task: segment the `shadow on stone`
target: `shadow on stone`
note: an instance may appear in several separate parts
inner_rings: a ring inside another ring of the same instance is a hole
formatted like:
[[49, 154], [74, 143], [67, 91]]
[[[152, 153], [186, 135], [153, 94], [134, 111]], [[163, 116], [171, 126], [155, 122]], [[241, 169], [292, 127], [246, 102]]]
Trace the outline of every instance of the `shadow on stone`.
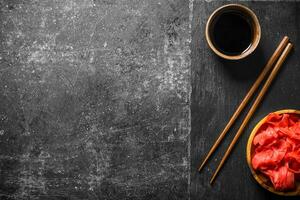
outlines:
[[256, 78], [265, 65], [267, 61], [266, 57], [260, 45], [255, 51], [252, 55], [241, 60], [234, 61], [222, 59], [223, 58], [218, 57], [218, 60], [225, 69], [233, 79], [240, 80], [246, 80]]

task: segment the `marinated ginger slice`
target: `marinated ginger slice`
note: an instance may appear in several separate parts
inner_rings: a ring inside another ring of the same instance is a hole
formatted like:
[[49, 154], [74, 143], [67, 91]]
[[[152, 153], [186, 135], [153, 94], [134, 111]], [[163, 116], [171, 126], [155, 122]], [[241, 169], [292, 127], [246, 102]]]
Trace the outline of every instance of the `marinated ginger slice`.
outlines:
[[300, 177], [300, 119], [294, 114], [282, 114], [270, 113], [267, 117], [265, 122], [259, 130], [253, 140], [253, 144], [252, 167], [264, 174], [269, 178], [276, 190], [281, 191], [291, 190], [295, 188], [295, 181], [299, 181]]

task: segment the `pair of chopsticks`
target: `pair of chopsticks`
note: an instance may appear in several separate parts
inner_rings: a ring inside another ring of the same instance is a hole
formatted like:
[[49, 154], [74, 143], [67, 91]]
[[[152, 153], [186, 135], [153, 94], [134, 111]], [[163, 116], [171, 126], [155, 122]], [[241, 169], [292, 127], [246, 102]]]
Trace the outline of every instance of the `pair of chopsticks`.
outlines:
[[269, 73], [271, 70], [271, 72], [261, 90], [257, 96], [253, 104], [250, 109], [233, 139], [226, 151], [222, 159], [212, 177], [209, 184], [213, 183], [218, 173], [224, 164], [226, 160], [230, 154], [234, 146], [241, 135], [244, 129], [259, 105], [269, 87], [276, 76], [283, 63], [286, 59], [288, 55], [291, 51], [293, 46], [289, 41], [289, 39], [286, 35], [282, 40], [273, 54], [268, 61], [266, 65], [263, 70], [246, 95], [232, 116], [222, 132], [220, 134], [200, 166], [198, 170], [200, 172], [201, 170], [207, 162], [210, 157], [217, 148], [220, 143], [237, 118], [245, 107], [261, 83]]

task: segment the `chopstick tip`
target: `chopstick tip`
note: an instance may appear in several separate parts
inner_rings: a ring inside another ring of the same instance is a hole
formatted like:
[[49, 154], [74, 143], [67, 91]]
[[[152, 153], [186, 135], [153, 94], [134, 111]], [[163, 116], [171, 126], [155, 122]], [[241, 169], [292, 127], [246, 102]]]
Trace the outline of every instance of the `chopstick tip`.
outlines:
[[284, 38], [285, 40], [289, 40], [289, 37], [285, 35]]
[[288, 44], [292, 49], [294, 46], [290, 41]]
[[201, 171], [203, 168], [205, 164], [205, 162], [202, 162], [199, 168], [198, 167], [198, 172], [202, 172]]
[[216, 176], [214, 175], [211, 179], [209, 183], [211, 184], [209, 185], [213, 185], [214, 181]]

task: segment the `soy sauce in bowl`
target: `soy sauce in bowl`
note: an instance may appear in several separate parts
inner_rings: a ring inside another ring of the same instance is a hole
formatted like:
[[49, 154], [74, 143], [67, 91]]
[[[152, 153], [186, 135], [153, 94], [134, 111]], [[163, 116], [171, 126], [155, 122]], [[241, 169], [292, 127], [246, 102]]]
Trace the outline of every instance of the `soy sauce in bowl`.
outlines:
[[229, 60], [239, 60], [244, 58], [248, 56], [253, 53], [258, 46], [261, 36], [261, 31], [259, 22], [254, 12], [247, 7], [243, 5], [239, 4], [228, 4], [220, 7], [215, 10], [209, 17], [206, 24], [205, 33], [205, 37], [209, 47], [215, 54], [224, 59]]
[[243, 14], [236, 11], [228, 11], [230, 12], [225, 12], [219, 15], [214, 21], [212, 29], [212, 41], [215, 47], [221, 52], [228, 55], [239, 55], [241, 54], [251, 47], [251, 44], [253, 40], [253, 32], [251, 24], [243, 15]]

